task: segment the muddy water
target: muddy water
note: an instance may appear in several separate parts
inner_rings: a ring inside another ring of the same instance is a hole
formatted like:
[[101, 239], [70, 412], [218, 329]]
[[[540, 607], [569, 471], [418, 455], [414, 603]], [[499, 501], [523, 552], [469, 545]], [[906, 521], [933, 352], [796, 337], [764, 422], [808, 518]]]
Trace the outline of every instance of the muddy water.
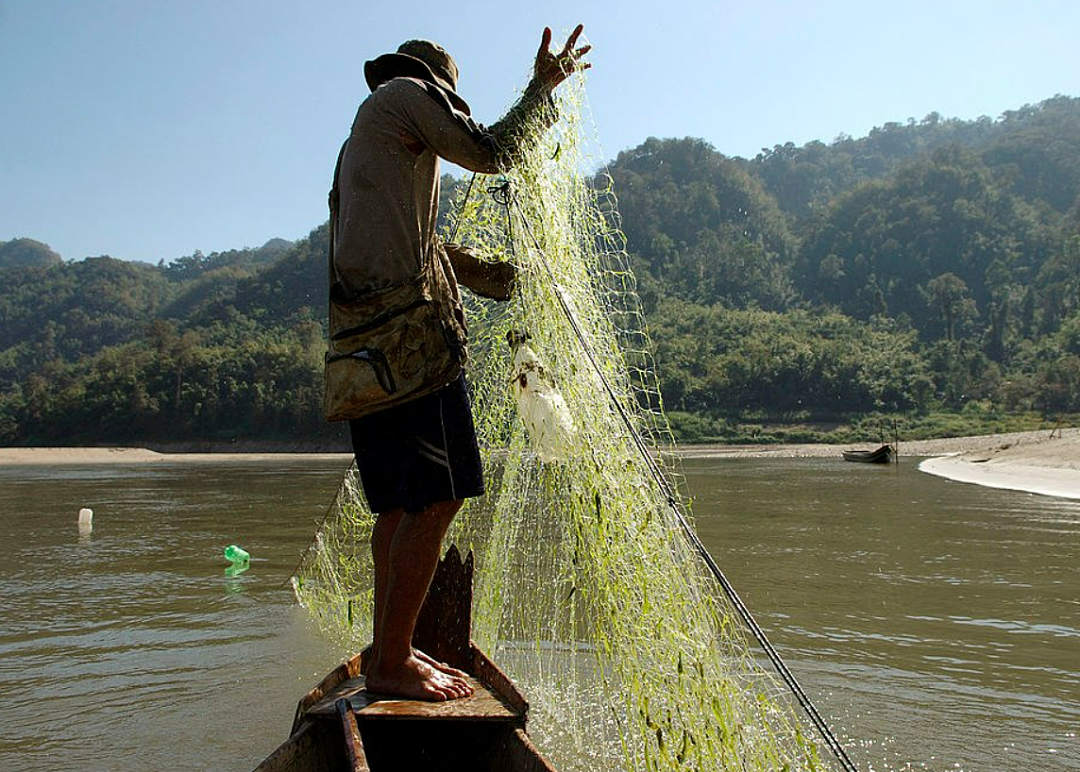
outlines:
[[[293, 605], [287, 579], [337, 487], [343, 466], [269, 463], [257, 465], [24, 468], [0, 468], [0, 591], [3, 597], [0, 627], [0, 769], [10, 772], [67, 768], [108, 771], [249, 769], [289, 733], [295, 701], [338, 657], [308, 629], [303, 613]], [[248, 572], [226, 577], [222, 549], [237, 542], [253, 555]], [[93, 532], [80, 535], [76, 515], [81, 506], [94, 509]]]
[[703, 539], [822, 710], [854, 746], [852, 754], [862, 768], [893, 769], [1037, 770], [1080, 770], [1080, 502], [954, 483], [915, 471], [913, 463], [878, 467], [825, 459], [686, 461], [685, 466]]
[[[805, 687], [844, 738], [861, 769], [1080, 770], [1080, 503], [976, 487], [919, 474], [910, 463], [878, 469], [831, 460], [688, 460], [684, 464], [702, 537]], [[293, 601], [286, 581], [336, 490], [343, 463], [291, 459], [236, 464], [0, 468], [0, 769], [16, 772], [66, 767], [124, 772], [149, 769], [250, 769], [286, 737], [297, 698], [343, 654], [316, 636]], [[246, 573], [227, 577], [220, 551], [231, 542], [247, 548], [254, 558]], [[93, 531], [80, 534], [76, 514], [83, 505], [95, 509]]]

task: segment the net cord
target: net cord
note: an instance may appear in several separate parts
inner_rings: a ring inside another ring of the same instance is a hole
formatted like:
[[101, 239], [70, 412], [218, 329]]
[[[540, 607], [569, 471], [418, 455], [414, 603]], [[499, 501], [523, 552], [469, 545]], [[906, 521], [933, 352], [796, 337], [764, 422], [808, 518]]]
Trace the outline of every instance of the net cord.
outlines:
[[[682, 531], [720, 585], [742, 619], [770, 660], [776, 670], [820, 733], [825, 742], [846, 772], [858, 772], [858, 768], [850, 758], [830, 727], [799, 683], [739, 595], [733, 585], [709, 553], [693, 528], [680, 500], [673, 490], [630, 418], [596, 359], [593, 351], [573, 311], [560, 292], [555, 291], [559, 306], [566, 317], [591, 366], [596, 373], [654, 480], [662, 492]], [[547, 258], [516, 195], [508, 193], [502, 185], [497, 201], [508, 209], [514, 207], [545, 271], [554, 285], [556, 279]]]
[[455, 241], [462, 219], [463, 212], [477, 177], [477, 173], [472, 173], [469, 183], [455, 218], [453, 227], [447, 241], [451, 243]]

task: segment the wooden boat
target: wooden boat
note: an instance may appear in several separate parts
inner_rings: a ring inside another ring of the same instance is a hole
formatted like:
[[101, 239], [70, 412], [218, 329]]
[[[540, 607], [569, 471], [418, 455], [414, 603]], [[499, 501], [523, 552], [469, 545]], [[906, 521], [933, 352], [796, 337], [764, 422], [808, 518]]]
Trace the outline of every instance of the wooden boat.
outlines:
[[528, 704], [509, 678], [470, 640], [473, 563], [472, 553], [463, 561], [453, 545], [439, 564], [417, 624], [414, 644], [434, 657], [468, 673], [475, 693], [467, 698], [443, 702], [425, 702], [381, 696], [365, 691], [360, 653], [343, 662], [300, 700], [289, 739], [256, 768], [256, 772], [404, 772], [443, 771], [556, 772], [525, 734]]
[[887, 464], [892, 460], [893, 454], [893, 449], [891, 445], [886, 444], [881, 446], [875, 450], [843, 450], [842, 454], [845, 461], [866, 463]]

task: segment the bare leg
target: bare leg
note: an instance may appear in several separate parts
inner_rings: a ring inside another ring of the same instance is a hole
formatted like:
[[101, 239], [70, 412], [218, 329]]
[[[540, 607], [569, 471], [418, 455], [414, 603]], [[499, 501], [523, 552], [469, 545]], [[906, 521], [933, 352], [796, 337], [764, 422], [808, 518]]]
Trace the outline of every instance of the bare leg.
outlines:
[[[391, 546], [395, 534], [404, 514], [402, 508], [378, 514], [372, 533], [372, 551], [375, 573], [374, 582], [373, 641], [380, 641], [381, 627], [381, 620], [386, 611], [386, 590], [390, 567]], [[414, 648], [413, 655], [423, 662], [447, 674], [460, 679], [466, 679], [465, 673], [433, 658], [421, 650]], [[373, 647], [369, 647], [363, 654], [366, 663], [371, 663]]]
[[372, 532], [372, 551], [374, 574], [373, 642], [380, 640], [381, 617], [385, 610], [386, 588], [389, 572], [390, 550], [394, 535], [404, 513], [401, 508], [387, 512], [378, 514]]
[[416, 656], [411, 645], [417, 617], [441, 553], [443, 537], [462, 501], [438, 503], [419, 513], [386, 513], [387, 521], [380, 526], [383, 516], [377, 521], [373, 541], [376, 558], [376, 618], [371, 660], [367, 674], [367, 685], [370, 690], [411, 698], [438, 701], [467, 696], [473, 690], [464, 680], [440, 670]]

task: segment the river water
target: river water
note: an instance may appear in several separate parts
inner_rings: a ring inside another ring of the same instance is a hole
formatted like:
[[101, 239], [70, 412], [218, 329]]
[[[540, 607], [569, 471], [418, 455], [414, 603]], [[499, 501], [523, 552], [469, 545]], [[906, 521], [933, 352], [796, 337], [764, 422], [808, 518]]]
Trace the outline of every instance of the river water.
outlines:
[[[965, 485], [918, 473], [912, 460], [881, 468], [824, 459], [686, 459], [683, 464], [702, 539], [863, 770], [1080, 770], [1080, 502]], [[332, 498], [345, 466], [341, 459], [283, 457], [263, 461], [137, 465], [0, 467], [0, 771], [19, 772], [67, 767], [107, 771], [251, 769], [288, 735], [296, 700], [345, 654], [318, 637], [292, 599], [287, 580]], [[231, 542], [247, 548], [254, 556], [249, 571], [229, 577], [220, 551]], [[95, 510], [93, 531], [80, 533], [76, 513], [85, 505]]]

